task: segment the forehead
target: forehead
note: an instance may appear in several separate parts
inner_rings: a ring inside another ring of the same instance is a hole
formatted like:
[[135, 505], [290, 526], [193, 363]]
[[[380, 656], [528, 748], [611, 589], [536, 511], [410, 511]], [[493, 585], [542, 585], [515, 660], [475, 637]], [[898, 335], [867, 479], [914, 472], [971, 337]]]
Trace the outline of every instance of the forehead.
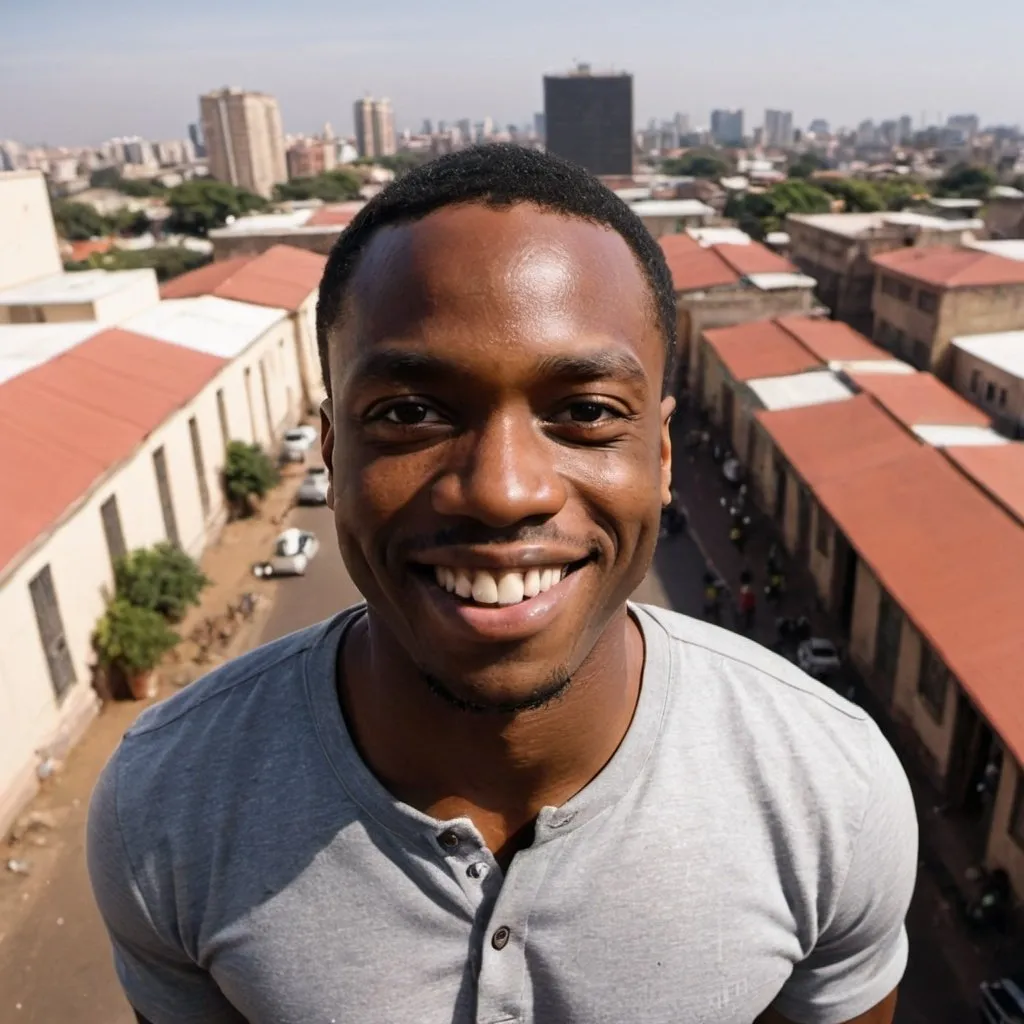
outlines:
[[364, 349], [385, 341], [446, 348], [459, 359], [499, 346], [504, 364], [516, 356], [545, 358], [582, 347], [609, 346], [629, 349], [652, 378], [660, 375], [664, 353], [649, 286], [627, 242], [613, 229], [523, 204], [496, 209], [478, 203], [444, 208], [420, 220], [383, 229], [367, 244], [349, 287], [342, 327], [335, 341], [335, 366], [355, 368]]

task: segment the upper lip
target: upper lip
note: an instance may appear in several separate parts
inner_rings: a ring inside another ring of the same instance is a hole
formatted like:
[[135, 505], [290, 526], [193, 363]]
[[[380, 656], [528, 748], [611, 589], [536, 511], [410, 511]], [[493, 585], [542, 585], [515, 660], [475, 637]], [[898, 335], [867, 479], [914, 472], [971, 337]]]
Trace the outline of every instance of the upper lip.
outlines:
[[520, 571], [535, 568], [558, 567], [572, 564], [590, 557], [591, 552], [568, 548], [533, 545], [489, 545], [481, 547], [467, 546], [449, 547], [419, 552], [409, 558], [413, 563], [429, 567], [441, 566], [445, 567], [494, 571]]

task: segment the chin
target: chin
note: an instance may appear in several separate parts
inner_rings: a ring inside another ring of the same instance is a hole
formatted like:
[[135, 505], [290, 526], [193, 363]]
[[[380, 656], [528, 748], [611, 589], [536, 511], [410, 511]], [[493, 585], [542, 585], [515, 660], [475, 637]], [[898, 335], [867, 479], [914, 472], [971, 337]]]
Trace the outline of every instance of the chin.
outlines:
[[424, 666], [419, 669], [426, 687], [438, 698], [456, 709], [470, 713], [504, 715], [511, 715], [541, 709], [562, 698], [572, 685], [572, 678], [565, 666], [526, 666], [491, 668], [481, 673], [462, 675], [451, 664], [436, 672]]

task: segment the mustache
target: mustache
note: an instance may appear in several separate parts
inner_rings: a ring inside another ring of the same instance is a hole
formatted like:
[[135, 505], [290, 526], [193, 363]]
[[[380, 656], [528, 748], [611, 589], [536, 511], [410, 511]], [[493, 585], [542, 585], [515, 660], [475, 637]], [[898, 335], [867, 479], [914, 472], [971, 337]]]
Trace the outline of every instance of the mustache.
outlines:
[[402, 555], [406, 556], [429, 550], [434, 551], [448, 547], [481, 547], [489, 545], [533, 544], [554, 544], [572, 547], [593, 552], [598, 548], [593, 540], [570, 535], [550, 525], [519, 525], [503, 529], [496, 529], [480, 523], [466, 522], [443, 528], [430, 534], [417, 535], [401, 542], [399, 549]]

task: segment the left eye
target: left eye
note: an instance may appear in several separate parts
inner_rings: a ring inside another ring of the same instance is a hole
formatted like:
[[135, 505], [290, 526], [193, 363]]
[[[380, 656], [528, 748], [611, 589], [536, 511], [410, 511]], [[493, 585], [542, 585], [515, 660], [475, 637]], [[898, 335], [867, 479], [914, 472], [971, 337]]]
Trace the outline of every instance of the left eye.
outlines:
[[616, 411], [604, 403], [593, 401], [578, 401], [570, 404], [555, 417], [555, 422], [586, 424], [599, 422], [603, 420], [616, 417]]

